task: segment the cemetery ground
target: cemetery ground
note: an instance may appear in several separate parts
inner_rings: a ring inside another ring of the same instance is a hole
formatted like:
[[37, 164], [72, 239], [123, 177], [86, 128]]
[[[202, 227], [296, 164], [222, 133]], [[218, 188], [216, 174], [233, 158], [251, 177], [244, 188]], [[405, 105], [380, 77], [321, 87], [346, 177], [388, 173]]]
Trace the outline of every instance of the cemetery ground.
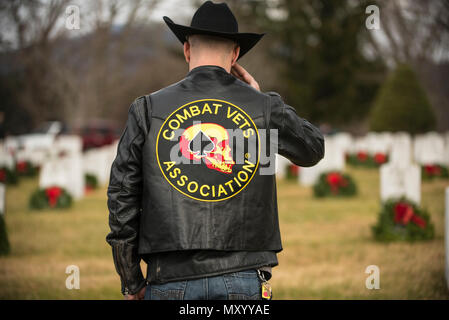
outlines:
[[[387, 244], [374, 242], [370, 227], [376, 223], [379, 209], [379, 172], [374, 169], [349, 169], [359, 186], [359, 196], [349, 199], [313, 199], [311, 188], [302, 187], [293, 181], [278, 181], [278, 200], [282, 237], [284, 249], [279, 255], [279, 266], [273, 269], [274, 274], [271, 282], [275, 299], [449, 299], [449, 293], [445, 285], [444, 270], [444, 188], [449, 184], [449, 179], [422, 183], [422, 205], [429, 210], [435, 227], [435, 240], [418, 243], [393, 243]], [[37, 186], [37, 180], [21, 179], [19, 186], [8, 187], [6, 219], [12, 251], [8, 257], [0, 257], [0, 299], [121, 299], [119, 280], [114, 268], [109, 245], [104, 241], [108, 231], [108, 218], [105, 187], [94, 191], [65, 211], [51, 210], [36, 212], [28, 211], [28, 196]], [[368, 290], [365, 286], [365, 268], [370, 265], [377, 265], [380, 269], [380, 290]], [[80, 289], [67, 290], [65, 284], [67, 275], [65, 271], [68, 265], [77, 265], [80, 270]]]

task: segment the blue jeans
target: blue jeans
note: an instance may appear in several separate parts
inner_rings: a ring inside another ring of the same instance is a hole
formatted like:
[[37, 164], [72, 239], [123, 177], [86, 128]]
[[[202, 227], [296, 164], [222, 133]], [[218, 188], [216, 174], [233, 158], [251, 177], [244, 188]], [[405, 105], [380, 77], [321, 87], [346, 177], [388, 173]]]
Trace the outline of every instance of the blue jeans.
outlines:
[[146, 289], [145, 300], [200, 300], [204, 299], [217, 300], [261, 300], [261, 283], [256, 270], [246, 270], [244, 271], [209, 277], [199, 279], [170, 282], [162, 284], [149, 284]]

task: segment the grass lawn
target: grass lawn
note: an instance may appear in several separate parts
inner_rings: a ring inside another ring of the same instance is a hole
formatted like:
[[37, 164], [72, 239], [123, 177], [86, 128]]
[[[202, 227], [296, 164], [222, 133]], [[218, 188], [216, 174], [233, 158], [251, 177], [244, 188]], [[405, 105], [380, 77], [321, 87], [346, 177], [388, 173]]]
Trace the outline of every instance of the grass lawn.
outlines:
[[[301, 187], [292, 182], [278, 181], [278, 188], [280, 221], [284, 249], [279, 255], [279, 266], [273, 269], [274, 274], [271, 282], [275, 299], [449, 299], [449, 292], [445, 285], [444, 266], [444, 188], [449, 185], [449, 180], [425, 182], [422, 188], [422, 205], [429, 210], [436, 230], [435, 240], [415, 244], [403, 243], [382, 244], [374, 242], [371, 233], [371, 226], [376, 222], [379, 209], [379, 180], [378, 169], [349, 169], [359, 186], [359, 195], [352, 199], [314, 199], [310, 188]], [[40, 212], [28, 211], [28, 196], [37, 186], [37, 180], [22, 179], [18, 186], [8, 187], [6, 220], [12, 251], [8, 257], [0, 257], [0, 299], [121, 299], [119, 279], [114, 268], [110, 248], [104, 239], [108, 232], [106, 198], [106, 187], [93, 192], [80, 201], [75, 203], [71, 209], [64, 211], [49, 210]], [[76, 265], [80, 267], [81, 290], [68, 290], [65, 286], [66, 277], [65, 270], [68, 265]], [[365, 286], [365, 270], [368, 265], [377, 265], [380, 269], [380, 290], [368, 290]]]

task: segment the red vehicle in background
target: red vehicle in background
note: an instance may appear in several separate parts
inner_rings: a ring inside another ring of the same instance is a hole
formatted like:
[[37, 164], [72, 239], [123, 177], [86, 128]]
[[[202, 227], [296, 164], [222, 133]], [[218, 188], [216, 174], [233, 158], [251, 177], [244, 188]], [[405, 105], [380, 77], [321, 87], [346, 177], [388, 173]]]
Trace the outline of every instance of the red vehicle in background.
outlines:
[[93, 120], [88, 122], [84, 125], [77, 128], [76, 133], [82, 138], [83, 144], [83, 151], [94, 148], [96, 148], [111, 144], [120, 138], [121, 130], [115, 123], [107, 120]]

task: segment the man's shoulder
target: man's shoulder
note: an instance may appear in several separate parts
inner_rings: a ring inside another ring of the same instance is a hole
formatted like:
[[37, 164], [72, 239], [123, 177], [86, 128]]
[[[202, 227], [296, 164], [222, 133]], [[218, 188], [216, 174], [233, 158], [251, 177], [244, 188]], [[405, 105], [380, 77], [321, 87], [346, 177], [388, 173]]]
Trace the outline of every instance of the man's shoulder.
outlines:
[[265, 92], [264, 94], [271, 97], [275, 97], [281, 99], [282, 99], [281, 95], [279, 93], [272, 91], [268, 91], [270, 92]]
[[[151, 102], [152, 100], [156, 101], [162, 98], [163, 99], [167, 97], [173, 98], [174, 95], [178, 95], [182, 91], [188, 91], [184, 86], [183, 90], [183, 82], [187, 80], [184, 77], [184, 79], [165, 87], [153, 92], [137, 97], [134, 101], [135, 104], [141, 104]], [[257, 90], [251, 86], [240, 80], [236, 79], [234, 85], [229, 87], [229, 90], [235, 92], [235, 90], [242, 92], [237, 88], [235, 86], [241, 87], [239, 88], [244, 91], [247, 98], [256, 100], [263, 99], [270, 99], [272, 105], [278, 104], [284, 102], [280, 94], [276, 92], [272, 91], [264, 92]]]
[[147, 96], [153, 97], [162, 96], [166, 94], [171, 94], [175, 91], [179, 90], [180, 87], [185, 80], [185, 77], [184, 79], [160, 89], [151, 93], [147, 94]]
[[157, 99], [168, 95], [173, 95], [174, 92], [178, 90], [178, 86], [182, 83], [183, 80], [179, 81], [168, 86], [160, 89], [156, 91], [152, 92], [136, 97], [133, 102], [131, 106], [131, 110], [137, 107], [138, 108], [142, 106], [151, 104], [153, 99]]
[[236, 84], [244, 89], [247, 93], [251, 94], [251, 93], [255, 96], [261, 97], [274, 100], [282, 100], [282, 98], [279, 93], [273, 91], [263, 92], [256, 89], [250, 85], [238, 79], [237, 78]]

